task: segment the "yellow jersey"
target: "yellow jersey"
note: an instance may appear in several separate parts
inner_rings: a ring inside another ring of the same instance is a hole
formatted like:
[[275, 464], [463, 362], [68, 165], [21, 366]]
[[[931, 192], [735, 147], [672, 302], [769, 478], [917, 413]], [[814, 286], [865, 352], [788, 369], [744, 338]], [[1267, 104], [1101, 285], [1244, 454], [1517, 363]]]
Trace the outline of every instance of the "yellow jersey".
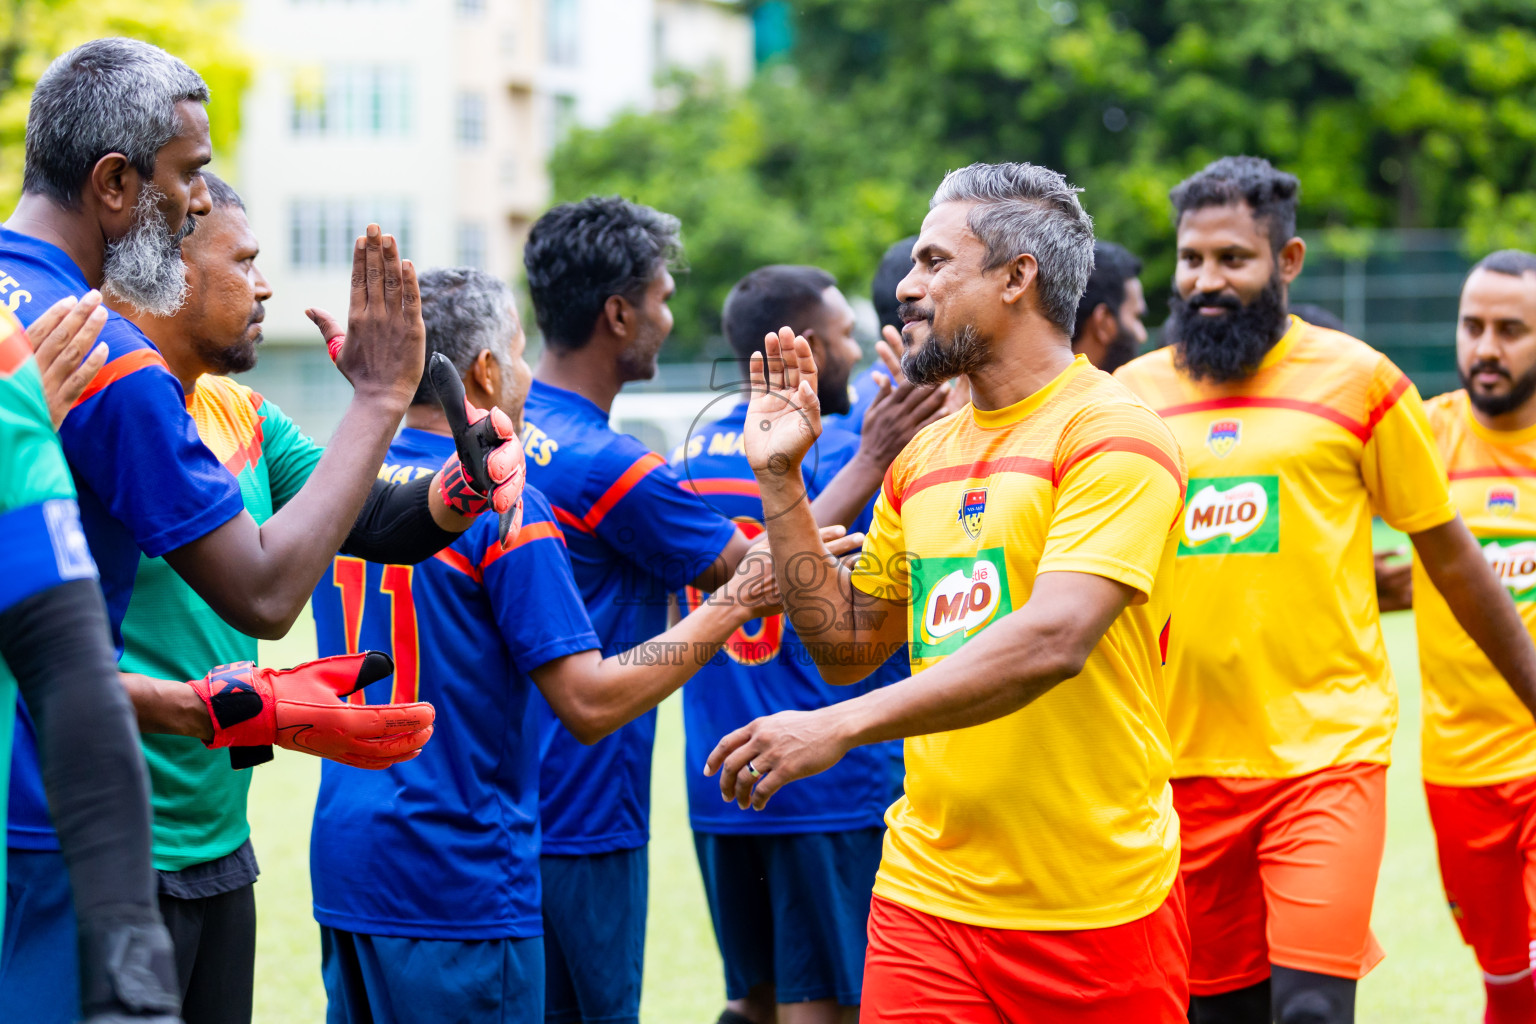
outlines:
[[1168, 656], [1171, 697], [1168, 713], [1177, 776], [1288, 778], [1347, 763], [1388, 763], [1397, 712], [1396, 693], [1380, 629], [1372, 553], [1372, 509], [1398, 530], [1414, 534], [1455, 518], [1441, 463], [1418, 393], [1406, 376], [1383, 355], [1354, 338], [1291, 318], [1290, 327], [1250, 378], [1226, 384], [1196, 383], [1176, 368], [1171, 347], [1150, 353], [1117, 370], [1117, 376], [1164, 417], [1184, 450], [1190, 477], [1171, 595], [1175, 623]]
[[887, 473], [854, 582], [862, 591], [906, 604], [913, 672], [917, 675], [961, 649], [972, 636], [1027, 603], [1039, 572], [1070, 571], [1100, 575], [1136, 589], [1137, 599], [1113, 623], [1080, 673], [1015, 713], [982, 725], [905, 740], [906, 794], [887, 811], [887, 832], [875, 893], [924, 913], [981, 927], [1068, 931], [1110, 926], [1143, 917], [1161, 905], [1178, 872], [1178, 827], [1169, 784], [1170, 748], [1161, 712], [1167, 598], [1153, 582], [1171, 566], [1185, 476], [1177, 445], [1152, 410], [1080, 356], [1051, 383], [1022, 402], [994, 412], [966, 408], [923, 430], [897, 458]]
[[[1536, 720], [1457, 621], [1415, 557], [1414, 596], [1422, 685], [1422, 773], [1427, 782], [1450, 786], [1481, 786], [1536, 775]], [[1427, 415], [1447, 468], [1452, 498], [1492, 567], [1510, 591], [1527, 629], [1536, 634], [1536, 426], [1516, 432], [1494, 431], [1474, 421], [1466, 391], [1457, 391], [1428, 401]]]

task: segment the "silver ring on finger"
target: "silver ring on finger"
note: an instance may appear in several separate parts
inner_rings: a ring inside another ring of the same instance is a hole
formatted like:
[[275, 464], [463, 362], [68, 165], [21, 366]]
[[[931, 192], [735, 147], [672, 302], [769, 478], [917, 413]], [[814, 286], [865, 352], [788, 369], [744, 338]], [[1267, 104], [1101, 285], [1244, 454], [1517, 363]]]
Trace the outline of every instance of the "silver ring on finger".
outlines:
[[746, 766], [748, 772], [754, 780], [762, 777], [763, 773], [755, 767], [753, 763], [749, 761]]

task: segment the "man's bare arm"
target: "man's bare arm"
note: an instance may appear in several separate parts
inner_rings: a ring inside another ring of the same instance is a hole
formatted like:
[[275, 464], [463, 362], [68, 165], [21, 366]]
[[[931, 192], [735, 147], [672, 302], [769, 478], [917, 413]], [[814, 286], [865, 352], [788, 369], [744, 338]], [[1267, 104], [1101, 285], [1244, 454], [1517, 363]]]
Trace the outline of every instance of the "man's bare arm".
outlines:
[[899, 603], [859, 592], [850, 582], [850, 573], [821, 543], [817, 523], [801, 482], [801, 462], [820, 431], [820, 412], [816, 394], [816, 366], [807, 343], [787, 329], [764, 340], [767, 358], [752, 356], [753, 397], [746, 417], [745, 446], [763, 499], [764, 521], [787, 614], [827, 681], [837, 684], [856, 682], [881, 665], [890, 651], [906, 639], [905, 608]]
[[297, 495], [261, 527], [244, 512], [195, 541], [166, 554], [165, 559], [224, 620], [249, 635], [272, 640], [285, 635], [355, 522], [400, 420], [422, 375], [425, 334], [414, 267], [401, 261], [394, 239], [371, 225], [355, 251], [347, 338], [337, 364], [354, 384], [354, 398], [312, 475]]
[[185, 682], [158, 679], [136, 673], [119, 673], [119, 679], [129, 695], [141, 733], [190, 736], [208, 742], [214, 738], [214, 731], [207, 707], [193, 689]]
[[1020, 710], [1064, 681], [1078, 675], [1105, 632], [1136, 594], [1133, 588], [1097, 575], [1073, 572], [1049, 572], [1038, 575], [1028, 604], [986, 628], [957, 652], [921, 674], [841, 703], [808, 712], [791, 711], [761, 718], [723, 738], [707, 760], [706, 775], [720, 771], [723, 797], [760, 809], [785, 783], [827, 770], [854, 746], [981, 725]]
[[[769, 552], [758, 544], [743, 558], [736, 573], [725, 585], [666, 632], [625, 653], [604, 659], [596, 649], [556, 659], [530, 673], [559, 719], [581, 743], [592, 744], [652, 708], [674, 692], [714, 657], [736, 629], [756, 618], [779, 611], [780, 603]], [[822, 532], [835, 554], [856, 550], [862, 535], [844, 535], [840, 526]]]
[[1536, 649], [1509, 594], [1488, 565], [1474, 537], [1459, 516], [1446, 524], [1410, 536], [1428, 577], [1446, 601], [1458, 621], [1530, 711], [1536, 716]]

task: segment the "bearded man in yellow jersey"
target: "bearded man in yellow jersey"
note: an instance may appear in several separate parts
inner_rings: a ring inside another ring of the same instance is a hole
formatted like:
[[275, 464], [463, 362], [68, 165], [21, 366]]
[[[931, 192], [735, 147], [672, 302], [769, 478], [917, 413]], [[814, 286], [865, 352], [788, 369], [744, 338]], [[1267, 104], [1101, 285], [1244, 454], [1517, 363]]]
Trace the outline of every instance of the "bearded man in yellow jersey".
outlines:
[[[1444, 885], [1455, 919], [1484, 973], [1488, 1024], [1536, 1023], [1536, 994], [1531, 969], [1536, 923], [1536, 721], [1460, 624], [1421, 566], [1415, 565], [1414, 591], [1423, 689], [1422, 769]], [[1527, 631], [1536, 631], [1536, 255], [1512, 250], [1491, 254], [1473, 268], [1461, 293], [1456, 354], [1463, 389], [1428, 401], [1426, 408], [1434, 435], [1446, 463], [1453, 501], [1482, 546], [1483, 553], [1516, 602]]]
[[973, 402], [920, 432], [889, 468], [858, 566], [842, 567], [823, 548], [800, 481], [800, 462], [820, 430], [815, 364], [808, 344], [784, 328], [754, 360], [755, 395], [746, 417], [746, 450], [763, 494], [765, 524], [793, 623], [827, 680], [850, 684], [879, 666], [895, 646], [909, 642], [913, 677], [833, 706], [763, 717], [724, 737], [706, 762], [727, 799], [760, 808], [785, 784], [829, 768], [854, 746], [905, 737], [906, 794], [892, 806], [871, 908], [861, 1021], [872, 1022], [1176, 1024], [1185, 1020], [1187, 945], [1172, 798], [1161, 650], [1169, 611], [1160, 580], [1173, 561], [1185, 473], [1173, 436], [1150, 408], [1071, 350], [1072, 321], [1092, 265], [1092, 224], [1061, 174], [1027, 164], [976, 164], [945, 176], [914, 246], [912, 269], [900, 285], [904, 374], [917, 385], [968, 375]]
[[1370, 541], [1372, 510], [1410, 536], [1421, 563], [1475, 641], [1530, 704], [1536, 704], [1536, 654], [1512, 605], [1450, 501], [1442, 464], [1417, 390], [1383, 355], [1342, 333], [1315, 327], [1287, 314], [1288, 286], [1302, 270], [1306, 245], [1294, 234], [1298, 181], [1257, 158], [1230, 157], [1215, 162], [1173, 189], [1178, 251], [1169, 346], [1125, 365], [1116, 376], [1161, 413], [1182, 446], [1190, 470], [1173, 582], [1167, 718], [1175, 749], [1174, 784], [1193, 947], [1191, 1019], [1198, 1024], [1335, 1024], [1353, 1021], [1355, 985], [1383, 956], [1369, 928], [1370, 912], [1384, 842], [1385, 770], [1396, 720], [1396, 695], [1380, 629]]

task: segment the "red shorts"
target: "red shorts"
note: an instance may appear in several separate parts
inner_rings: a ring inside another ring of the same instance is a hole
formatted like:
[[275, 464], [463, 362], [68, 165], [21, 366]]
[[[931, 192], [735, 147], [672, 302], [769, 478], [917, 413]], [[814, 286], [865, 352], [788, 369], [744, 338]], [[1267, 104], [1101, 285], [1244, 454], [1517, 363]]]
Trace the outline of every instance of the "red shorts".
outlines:
[[1464, 939], [1473, 949], [1480, 966], [1488, 975], [1519, 975], [1532, 968], [1532, 942], [1536, 935], [1536, 829], [1536, 775], [1493, 785], [1464, 788], [1425, 784], [1430, 816], [1436, 835], [1441, 874], [1448, 901]]
[[1001, 1024], [1026, 1021], [1032, 1024], [1185, 1024], [1188, 1001], [1187, 972], [1189, 948], [1182, 889], [1177, 882], [1162, 906], [1143, 918], [1112, 927], [1074, 931], [1027, 931], [980, 927], [945, 920], [875, 896], [871, 904], [860, 1019], [863, 1024], [893, 1022], [912, 1024]]
[[1175, 805], [1181, 821], [1181, 871], [1187, 892], [1189, 922], [1193, 947], [1189, 987], [1194, 995], [1215, 995], [1256, 984], [1269, 976], [1271, 964], [1349, 979], [1363, 978], [1384, 956], [1370, 929], [1371, 910], [1385, 839], [1385, 766], [1370, 764], [1339, 766], [1291, 779], [1187, 778], [1172, 780]]

